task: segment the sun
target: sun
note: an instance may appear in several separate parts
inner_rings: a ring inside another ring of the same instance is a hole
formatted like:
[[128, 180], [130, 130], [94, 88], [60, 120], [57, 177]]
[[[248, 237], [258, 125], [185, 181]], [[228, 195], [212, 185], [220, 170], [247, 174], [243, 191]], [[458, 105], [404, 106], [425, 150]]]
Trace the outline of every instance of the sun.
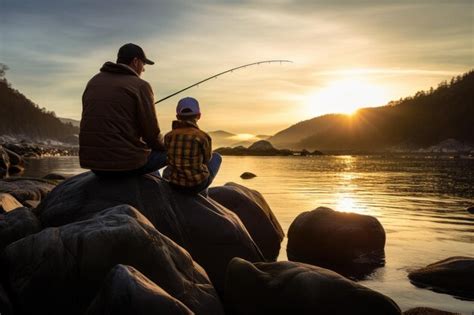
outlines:
[[368, 81], [364, 78], [359, 78], [351, 77], [329, 82], [326, 86], [318, 90], [314, 91], [309, 95], [306, 107], [312, 117], [330, 113], [354, 114], [358, 109], [365, 107], [380, 106], [385, 104], [390, 100], [384, 88], [377, 84]]

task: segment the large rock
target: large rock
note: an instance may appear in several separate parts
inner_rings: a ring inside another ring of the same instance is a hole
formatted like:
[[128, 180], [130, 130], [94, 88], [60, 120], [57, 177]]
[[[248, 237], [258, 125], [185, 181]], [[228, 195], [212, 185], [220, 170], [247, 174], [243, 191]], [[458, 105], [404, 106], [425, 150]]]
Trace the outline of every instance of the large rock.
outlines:
[[326, 269], [301, 263], [292, 262], [252, 263], [236, 258], [231, 261], [228, 267], [225, 290], [225, 304], [232, 314], [321, 314], [390, 315], [401, 314], [400, 309], [393, 300], [377, 292], [349, 280], [336, 273]]
[[278, 256], [281, 242], [284, 237], [284, 233], [277, 219], [274, 215], [271, 209], [261, 194], [256, 191], [235, 183], [227, 183], [223, 186], [214, 187], [209, 189], [209, 196], [213, 199], [233, 212], [239, 217], [252, 237], [259, 247], [267, 260], [275, 260]]
[[354, 271], [356, 278], [358, 271], [363, 275], [373, 269], [365, 270], [363, 266], [378, 266], [384, 263], [385, 232], [381, 224], [375, 217], [353, 213], [338, 212], [324, 207], [320, 207], [314, 210], [300, 213], [290, 226], [288, 233], [287, 255], [290, 260], [323, 266], [347, 274], [351, 274], [350, 266], [354, 266]]
[[191, 310], [178, 300], [170, 295], [165, 291], [150, 280], [132, 266], [116, 265], [109, 273], [100, 290], [85, 315], [126, 315], [130, 314], [151, 315], [159, 314], [162, 315], [190, 315], [194, 314]]
[[449, 293], [463, 297], [470, 298], [474, 298], [474, 258], [470, 257], [452, 257], [439, 261], [422, 268], [410, 272], [408, 276], [411, 281], [416, 285], [424, 287], [429, 287], [437, 291]]
[[134, 267], [197, 314], [222, 314], [222, 307], [216, 293], [205, 272], [199, 265], [195, 263], [187, 252], [165, 236], [158, 232], [148, 220], [136, 210], [127, 205], [107, 209], [90, 219], [55, 228], [48, 228], [36, 234], [26, 237], [12, 244], [5, 249], [5, 258], [9, 272], [10, 286], [21, 312], [31, 314], [83, 314], [95, 296], [109, 271], [118, 264], [126, 264]]
[[10, 163], [9, 171], [9, 175], [12, 175], [20, 173], [24, 171], [25, 165], [24, 161], [21, 157], [21, 156], [14, 152], [6, 148], [4, 148], [5, 152], [8, 154]]
[[28, 208], [22, 207], [11, 211], [5, 214], [0, 214], [0, 254], [6, 246], [28, 235], [36, 233], [41, 230], [41, 224], [38, 218]]
[[3, 213], [8, 212], [19, 207], [23, 207], [23, 205], [11, 195], [7, 193], [0, 193], [0, 214]]
[[210, 198], [182, 193], [172, 190], [166, 182], [151, 175], [123, 178], [119, 180], [98, 177], [89, 171], [68, 179], [57, 186], [36, 209], [41, 221], [44, 226], [58, 226], [86, 218], [103, 209], [122, 204], [128, 204], [139, 210], [161, 232], [189, 251], [192, 256], [207, 272], [217, 290], [223, 289], [225, 270], [229, 261], [234, 257], [240, 257], [252, 261], [261, 261], [265, 259], [237, 216], [215, 201]]
[[15, 197], [18, 201], [22, 203], [27, 200], [42, 200], [55, 186], [51, 181], [40, 179], [32, 178], [28, 178], [16, 177], [14, 178], [7, 178], [0, 181], [0, 193], [8, 193]]

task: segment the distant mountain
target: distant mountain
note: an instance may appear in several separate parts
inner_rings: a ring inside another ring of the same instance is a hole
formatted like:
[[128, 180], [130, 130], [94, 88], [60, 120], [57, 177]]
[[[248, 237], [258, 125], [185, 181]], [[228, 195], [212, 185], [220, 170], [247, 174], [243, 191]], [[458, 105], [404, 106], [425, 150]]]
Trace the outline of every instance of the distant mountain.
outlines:
[[376, 151], [389, 149], [395, 147], [423, 148], [435, 145], [447, 139], [454, 139], [462, 143], [474, 144], [474, 70], [454, 78], [449, 82], [443, 81], [437, 88], [418, 92], [414, 96], [401, 99], [382, 107], [361, 109], [353, 116], [338, 114], [325, 115], [298, 123], [276, 134], [268, 140], [277, 148], [303, 149], [329, 151], [352, 150]]
[[221, 130], [216, 130], [218, 131], [214, 131], [208, 132], [212, 139], [212, 145], [214, 149], [216, 148], [223, 147], [231, 145], [230, 144], [235, 142], [235, 134]]
[[216, 130], [218, 131], [212, 131], [208, 133], [213, 137], [231, 137], [236, 136], [235, 134], [221, 130]]
[[67, 118], [64, 118], [58, 117], [61, 122], [67, 124], [69, 123], [76, 127], [80, 127], [80, 120], [71, 119]]
[[267, 139], [271, 136], [263, 135], [258, 135], [256, 136], [248, 135], [252, 137], [243, 140], [236, 134], [221, 130], [213, 131], [207, 133], [212, 137], [213, 148], [227, 147], [231, 147], [242, 146], [247, 147], [257, 141]]
[[52, 139], [62, 141], [67, 141], [79, 133], [79, 129], [71, 124], [64, 124], [56, 117], [54, 112], [48, 111], [44, 108], [41, 108], [30, 100], [20, 92], [12, 88], [9, 83], [4, 77], [6, 66], [0, 63], [0, 135], [4, 135], [18, 136], [31, 139]]

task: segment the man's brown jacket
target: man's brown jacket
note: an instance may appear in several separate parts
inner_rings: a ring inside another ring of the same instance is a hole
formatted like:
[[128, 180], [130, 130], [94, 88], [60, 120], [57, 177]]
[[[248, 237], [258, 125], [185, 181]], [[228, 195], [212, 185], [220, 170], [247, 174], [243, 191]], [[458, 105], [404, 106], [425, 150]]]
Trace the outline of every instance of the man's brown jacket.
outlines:
[[133, 170], [139, 168], [145, 164], [151, 149], [158, 151], [164, 151], [163, 139], [159, 128], [154, 105], [153, 91], [150, 85], [139, 77], [135, 71], [126, 65], [107, 62], [102, 67], [99, 74], [95, 75], [88, 83], [82, 97], [83, 107], [79, 139], [80, 147], [79, 154], [81, 167], [94, 170], [111, 171], [120, 171]]

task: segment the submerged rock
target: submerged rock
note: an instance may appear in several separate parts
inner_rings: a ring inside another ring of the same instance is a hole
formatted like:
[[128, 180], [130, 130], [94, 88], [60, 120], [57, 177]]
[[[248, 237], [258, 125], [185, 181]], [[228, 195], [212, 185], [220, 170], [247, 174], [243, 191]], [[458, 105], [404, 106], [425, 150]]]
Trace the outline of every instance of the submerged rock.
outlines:
[[157, 314], [164, 315], [190, 315], [195, 314], [185, 305], [180, 301], [170, 295], [165, 291], [146, 277], [136, 269], [130, 266], [117, 265], [108, 274], [98, 294], [88, 309], [85, 315], [126, 315], [130, 314], [151, 315]]
[[89, 171], [66, 180], [57, 186], [41, 203], [36, 210], [42, 223], [45, 227], [50, 226], [58, 226], [89, 218], [100, 210], [122, 204], [129, 204], [137, 209], [162, 233], [189, 251], [195, 261], [203, 266], [218, 291], [223, 288], [225, 271], [228, 263], [233, 257], [241, 257], [251, 261], [260, 261], [264, 260], [260, 251], [237, 216], [212, 199], [197, 195], [187, 194], [172, 190], [170, 186], [163, 180], [151, 175], [115, 179], [98, 177]]
[[452, 257], [442, 260], [413, 271], [409, 273], [408, 277], [416, 286], [429, 287], [436, 291], [439, 291], [448, 293], [462, 297], [474, 298], [474, 258], [470, 257]]
[[245, 172], [243, 173], [239, 176], [243, 179], [250, 179], [255, 177], [258, 176], [250, 172]]
[[232, 314], [318, 314], [391, 315], [401, 314], [400, 309], [393, 300], [386, 296], [349, 280], [336, 273], [326, 269], [301, 263], [291, 262], [255, 263], [254, 264], [235, 257], [230, 263], [227, 272], [225, 291], [225, 304]]
[[109, 271], [118, 264], [131, 265], [171, 295], [178, 299], [194, 312], [200, 314], [222, 314], [222, 308], [216, 293], [205, 272], [184, 249], [157, 231], [149, 221], [136, 210], [126, 204], [111, 209], [107, 209], [90, 219], [54, 228], [48, 228], [38, 233], [22, 239], [5, 248], [5, 258], [7, 265], [11, 290], [21, 312], [31, 314], [82, 314], [90, 304]]
[[23, 206], [22, 204], [11, 195], [7, 193], [0, 193], [0, 213], [8, 212], [12, 210]]
[[209, 189], [209, 196], [213, 199], [233, 212], [238, 216], [243, 223], [250, 234], [261, 250], [266, 259], [274, 262], [278, 256], [280, 249], [280, 245], [284, 237], [284, 233], [277, 219], [274, 215], [271, 209], [263, 197], [259, 192], [235, 183], [227, 183], [223, 186], [213, 187]]
[[358, 272], [362, 278], [365, 273], [370, 273], [374, 268], [363, 269], [367, 266], [379, 266], [384, 264], [385, 232], [381, 224], [375, 217], [353, 213], [347, 213], [335, 211], [329, 208], [321, 207], [314, 210], [301, 213], [290, 226], [288, 233], [288, 239], [287, 252], [289, 260], [297, 261], [322, 266], [348, 274], [352, 272], [351, 267], [354, 267], [354, 276], [358, 278]]
[[15, 178], [7, 178], [0, 181], [0, 193], [8, 193], [15, 197], [18, 201], [22, 203], [27, 200], [41, 200], [56, 186], [50, 181], [45, 180], [41, 179], [31, 178], [13, 177]]
[[468, 207], [467, 210], [469, 213], [474, 214], [474, 206], [470, 207]]
[[5, 247], [14, 242], [25, 237], [25, 236], [39, 232], [41, 229], [41, 224], [38, 218], [28, 208], [22, 207], [11, 211], [5, 214], [0, 214], [0, 254]]

